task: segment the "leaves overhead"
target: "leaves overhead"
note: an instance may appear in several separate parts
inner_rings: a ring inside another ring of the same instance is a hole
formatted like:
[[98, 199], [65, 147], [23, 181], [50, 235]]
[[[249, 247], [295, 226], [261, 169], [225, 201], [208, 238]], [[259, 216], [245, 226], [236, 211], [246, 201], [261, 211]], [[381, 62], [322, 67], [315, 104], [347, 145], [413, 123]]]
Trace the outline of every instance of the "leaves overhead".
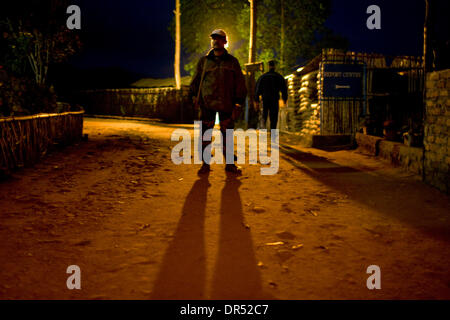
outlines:
[[66, 26], [66, 21], [67, 17], [66, 10], [70, 3], [66, 0], [51, 0], [41, 1], [31, 0], [27, 1], [21, 0], [17, 0], [7, 5], [2, 3], [0, 13], [0, 25], [2, 33], [2, 48], [3, 54], [0, 55], [0, 63], [5, 65], [11, 71], [15, 73], [22, 74], [31, 69], [34, 75], [36, 83], [41, 85], [45, 84], [46, 79], [49, 66], [54, 63], [60, 63], [72, 55], [82, 46], [78, 35], [76, 31], [68, 30]]
[[[331, 0], [257, 0], [257, 60], [267, 62], [271, 59], [275, 59], [281, 62], [278, 69], [285, 74], [289, 72], [299, 58], [310, 59], [319, 53], [323, 45], [331, 45], [343, 48], [346, 44], [345, 40], [330, 33], [324, 26], [325, 21], [331, 12]], [[241, 65], [248, 61], [248, 44], [249, 40], [250, 12], [249, 2], [240, 0], [181, 0], [181, 39], [184, 51], [189, 55], [189, 63], [185, 65], [185, 69], [192, 73], [199, 57], [209, 49], [209, 35], [212, 30], [219, 28], [224, 29], [229, 36], [229, 49], [240, 61]], [[174, 21], [170, 27], [173, 34], [174, 26]], [[333, 39], [333, 41], [324, 41], [328, 39]], [[284, 29], [282, 27], [282, 20], [284, 24]]]

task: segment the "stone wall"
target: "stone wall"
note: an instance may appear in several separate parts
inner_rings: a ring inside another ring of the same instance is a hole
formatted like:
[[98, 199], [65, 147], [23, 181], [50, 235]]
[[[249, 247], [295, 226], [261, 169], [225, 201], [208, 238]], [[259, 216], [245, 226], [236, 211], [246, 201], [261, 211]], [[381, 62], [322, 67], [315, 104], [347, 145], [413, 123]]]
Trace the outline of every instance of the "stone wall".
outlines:
[[425, 181], [443, 191], [449, 194], [449, 183], [450, 177], [449, 173], [450, 161], [450, 141], [449, 137], [450, 127], [450, 69], [429, 73], [426, 75], [426, 101], [424, 131], [424, 145], [425, 149], [424, 176]]
[[358, 151], [368, 155], [377, 156], [388, 161], [395, 166], [400, 166], [408, 171], [422, 176], [423, 168], [423, 149], [418, 147], [413, 147], [407, 146], [401, 143], [386, 140], [382, 138], [374, 136], [362, 134], [363, 133], [356, 133], [356, 140], [358, 147]]
[[390, 161], [393, 165], [402, 167], [408, 171], [416, 174], [421, 176], [423, 169], [423, 149], [418, 147], [413, 147], [407, 146], [401, 143], [386, 140], [382, 139], [379, 143], [379, 152], [378, 156], [386, 160]]
[[174, 88], [168, 87], [166, 88], [143, 88], [121, 89], [111, 89], [91, 90], [83, 92], [82, 97], [82, 102], [86, 109], [86, 114], [126, 116], [132, 116], [152, 118], [157, 118], [169, 122], [193, 122], [194, 116], [192, 103], [188, 97], [188, 87], [182, 87], [181, 91]]
[[383, 138], [378, 137], [357, 132], [355, 136], [356, 143], [360, 152], [367, 154], [368, 154], [372, 156], [377, 156], [379, 153], [379, 145], [381, 141]]

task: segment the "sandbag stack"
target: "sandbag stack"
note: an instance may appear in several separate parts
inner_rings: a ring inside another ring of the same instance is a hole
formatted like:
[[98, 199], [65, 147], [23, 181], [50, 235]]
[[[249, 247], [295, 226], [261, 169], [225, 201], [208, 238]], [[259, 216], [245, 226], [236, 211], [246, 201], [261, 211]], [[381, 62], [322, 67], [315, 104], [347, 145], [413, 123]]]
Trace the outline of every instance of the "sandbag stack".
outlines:
[[301, 77], [301, 86], [298, 92], [300, 99], [300, 104], [297, 112], [301, 119], [301, 126], [300, 135], [304, 136], [307, 135], [311, 135], [320, 134], [320, 107], [318, 101], [318, 71], [316, 70], [305, 75]]
[[301, 86], [301, 77], [295, 74], [292, 74], [287, 77], [288, 93], [288, 108], [287, 125], [290, 131], [297, 132], [301, 126], [302, 121], [301, 117], [298, 113], [298, 107], [300, 104], [300, 95], [299, 90]]

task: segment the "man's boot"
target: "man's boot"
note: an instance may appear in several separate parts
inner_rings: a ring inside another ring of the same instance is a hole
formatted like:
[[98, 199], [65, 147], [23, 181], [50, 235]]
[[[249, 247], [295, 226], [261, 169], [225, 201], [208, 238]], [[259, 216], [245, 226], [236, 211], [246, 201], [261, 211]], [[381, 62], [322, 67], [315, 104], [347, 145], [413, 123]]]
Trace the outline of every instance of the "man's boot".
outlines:
[[227, 171], [225, 172], [235, 173], [233, 174], [241, 175], [242, 173], [241, 169], [237, 166], [234, 164], [226, 164], [225, 170]]
[[200, 175], [206, 174], [210, 172], [210, 165], [204, 162], [203, 163], [200, 169], [199, 169], [197, 174]]

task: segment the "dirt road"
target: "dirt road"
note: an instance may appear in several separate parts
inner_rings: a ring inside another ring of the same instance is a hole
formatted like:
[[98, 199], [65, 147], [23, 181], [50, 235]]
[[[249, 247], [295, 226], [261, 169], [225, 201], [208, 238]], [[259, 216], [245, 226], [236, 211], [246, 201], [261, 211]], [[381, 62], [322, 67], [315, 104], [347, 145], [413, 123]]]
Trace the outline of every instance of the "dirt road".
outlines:
[[[209, 177], [197, 178], [198, 165], [174, 165], [169, 154], [176, 143], [169, 140], [175, 126], [153, 123], [86, 118], [84, 133], [89, 133], [89, 140], [50, 154], [34, 167], [21, 170], [8, 180], [0, 182], [0, 299], [346, 299], [450, 299], [450, 202], [448, 197], [421, 182], [416, 177], [355, 151], [328, 152], [302, 148], [284, 142], [280, 148], [280, 171], [274, 176], [260, 176], [261, 165], [244, 165], [242, 177], [226, 176], [223, 165], [213, 165]], [[381, 290], [368, 290], [366, 268], [377, 264], [381, 270]], [[68, 265], [78, 265], [81, 269], [81, 290], [67, 290]]]

